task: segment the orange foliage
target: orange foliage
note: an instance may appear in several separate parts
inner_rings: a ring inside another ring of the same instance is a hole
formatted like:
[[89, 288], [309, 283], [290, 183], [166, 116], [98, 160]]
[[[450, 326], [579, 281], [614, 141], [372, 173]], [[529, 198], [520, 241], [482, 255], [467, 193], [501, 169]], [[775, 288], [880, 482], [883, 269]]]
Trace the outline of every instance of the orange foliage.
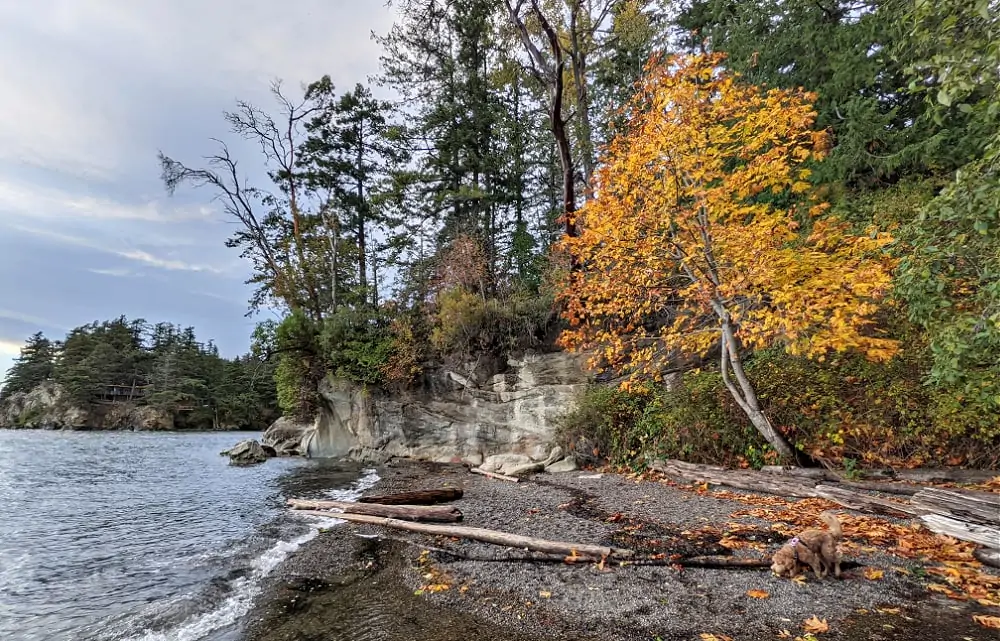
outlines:
[[890, 285], [891, 265], [880, 250], [891, 240], [886, 234], [851, 235], [846, 224], [826, 214], [827, 205], [811, 198], [809, 162], [824, 156], [828, 136], [813, 129], [816, 116], [810, 92], [760, 88], [742, 82], [736, 74], [721, 70], [721, 55], [653, 59], [627, 113], [628, 125], [609, 145], [595, 177], [595, 198], [580, 212], [581, 235], [560, 242], [581, 268], [570, 274], [561, 294], [570, 326], [560, 340], [569, 349], [596, 349], [593, 366], [602, 361], [617, 369], [656, 378], [664, 362], [679, 355], [703, 354], [719, 341], [721, 322], [731, 323], [743, 345], [757, 348], [780, 343], [792, 354], [821, 358], [830, 350], [857, 349], [873, 360], [886, 360], [898, 352], [897, 342], [873, 336], [871, 318]]

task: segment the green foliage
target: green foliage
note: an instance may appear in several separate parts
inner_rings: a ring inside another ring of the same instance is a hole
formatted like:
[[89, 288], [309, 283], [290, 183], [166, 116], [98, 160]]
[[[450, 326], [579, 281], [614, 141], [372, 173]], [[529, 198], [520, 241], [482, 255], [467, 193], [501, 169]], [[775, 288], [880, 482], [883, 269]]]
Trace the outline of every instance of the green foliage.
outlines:
[[361, 383], [376, 384], [383, 383], [385, 370], [397, 347], [396, 338], [391, 329], [391, 319], [384, 313], [365, 309], [357, 310], [343, 308], [325, 320], [320, 342], [327, 362], [327, 369], [338, 377], [345, 378]]
[[[270, 367], [249, 356], [230, 360], [222, 358], [214, 344], [197, 342], [193, 328], [182, 328], [165, 323], [151, 325], [140, 319], [133, 321], [121, 317], [112, 321], [98, 322], [72, 329], [61, 343], [51, 343], [40, 334], [31, 337], [4, 384], [5, 395], [17, 391], [27, 391], [47, 380], [53, 380], [62, 387], [70, 402], [85, 407], [99, 404], [111, 385], [136, 391], [132, 403], [158, 408], [176, 415], [180, 426], [193, 429], [228, 427], [262, 428], [275, 418], [276, 401]], [[22, 416], [19, 420], [23, 425], [36, 417]]]

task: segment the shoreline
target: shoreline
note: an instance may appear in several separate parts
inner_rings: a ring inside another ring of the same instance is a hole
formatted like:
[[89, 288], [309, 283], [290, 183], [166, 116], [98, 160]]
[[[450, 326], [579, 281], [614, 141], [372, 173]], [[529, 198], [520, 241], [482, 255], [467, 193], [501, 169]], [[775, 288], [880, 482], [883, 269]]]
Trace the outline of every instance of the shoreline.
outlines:
[[[926, 589], [928, 581], [893, 569], [913, 564], [872, 545], [844, 557], [863, 566], [845, 572], [844, 580], [808, 578], [804, 584], [778, 578], [763, 570], [702, 569], [633, 565], [600, 569], [595, 563], [540, 562], [535, 555], [474, 542], [445, 540], [365, 525], [341, 523], [303, 545], [272, 572], [244, 625], [246, 641], [297, 641], [309, 639], [406, 639], [410, 641], [439, 641], [479, 639], [612, 641], [698, 639], [704, 634], [749, 641], [772, 640], [785, 629], [795, 636], [805, 635], [804, 621], [814, 616], [830, 625], [822, 639], [909, 641], [913, 639], [994, 639], [996, 633], [972, 621], [975, 614], [998, 615], [997, 609], [945, 598]], [[464, 512], [463, 524], [552, 539], [633, 547], [667, 544], [671, 554], [726, 553], [714, 528], [736, 523], [749, 532], [746, 548], [733, 550], [734, 556], [769, 554], [784, 542], [763, 518], [736, 515], [749, 507], [734, 493], [702, 493], [652, 481], [638, 481], [615, 474], [583, 472], [537, 475], [517, 485], [471, 474], [461, 465], [394, 461], [377, 469], [380, 478], [370, 493], [459, 486], [466, 494], [453, 504]], [[865, 577], [867, 567], [881, 572], [877, 581]], [[767, 592], [766, 599], [750, 598], [748, 591]], [[447, 585], [448, 589], [422, 589], [429, 585]]]

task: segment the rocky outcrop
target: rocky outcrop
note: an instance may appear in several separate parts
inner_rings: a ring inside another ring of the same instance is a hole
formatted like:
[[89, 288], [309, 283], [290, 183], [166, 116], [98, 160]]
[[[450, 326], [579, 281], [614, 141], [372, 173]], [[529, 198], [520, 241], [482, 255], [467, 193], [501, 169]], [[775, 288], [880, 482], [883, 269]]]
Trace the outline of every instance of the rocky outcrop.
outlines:
[[438, 461], [464, 460], [476, 466], [487, 456], [498, 453], [525, 454], [532, 461], [543, 461], [551, 449], [559, 416], [570, 408], [589, 379], [583, 369], [583, 356], [560, 353], [530, 354], [508, 360], [502, 372], [483, 372], [471, 367], [465, 372], [443, 369], [429, 373], [415, 389], [392, 393], [331, 378], [324, 381], [320, 389], [323, 406], [311, 431], [306, 431], [303, 439], [308, 455], [319, 457], [406, 457]]
[[261, 441], [263, 445], [272, 447], [278, 456], [300, 456], [306, 454], [308, 441], [314, 433], [314, 424], [297, 422], [285, 417], [280, 417], [263, 434]]
[[174, 416], [170, 412], [151, 407], [126, 404], [102, 405], [87, 409], [82, 408], [73, 403], [58, 384], [48, 381], [28, 392], [18, 392], [5, 399], [0, 407], [0, 428], [48, 429], [139, 430], [171, 430], [175, 428]]
[[261, 463], [267, 460], [268, 456], [261, 444], [257, 440], [249, 439], [240, 442], [229, 450], [222, 453], [229, 456], [230, 460], [230, 465], [241, 466], [251, 465]]

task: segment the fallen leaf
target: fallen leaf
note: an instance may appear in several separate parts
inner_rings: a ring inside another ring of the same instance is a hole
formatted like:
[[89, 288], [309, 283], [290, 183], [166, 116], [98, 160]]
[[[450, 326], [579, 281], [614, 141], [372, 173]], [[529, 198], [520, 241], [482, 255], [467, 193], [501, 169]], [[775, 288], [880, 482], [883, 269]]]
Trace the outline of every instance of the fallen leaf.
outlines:
[[897, 615], [902, 611], [898, 608], [878, 608], [877, 610], [879, 613], [886, 614]]
[[879, 569], [869, 567], [865, 569], [864, 574], [865, 578], [873, 581], [882, 579], [884, 575], [884, 571]]
[[815, 615], [804, 621], [803, 629], [807, 632], [812, 633], [824, 633], [829, 631], [829, 625], [826, 619], [819, 620]]
[[551, 598], [552, 594], [550, 591], [540, 591], [539, 593], [539, 597], [547, 599]]
[[747, 596], [757, 599], [766, 599], [770, 597], [770, 595], [768, 592], [761, 590], [750, 590], [746, 592]]
[[805, 585], [807, 581], [805, 575], [798, 575], [792, 579], [793, 582], [801, 586]]
[[787, 638], [791, 638], [793, 636], [791, 632], [787, 630], [782, 630], [778, 632], [776, 636], [783, 639]]
[[974, 621], [984, 627], [996, 629], [1000, 629], [1000, 617], [983, 615], [975, 615], [973, 617]]
[[706, 633], [702, 633], [699, 638], [703, 641], [734, 641], [731, 637], [724, 635], [717, 635]]

